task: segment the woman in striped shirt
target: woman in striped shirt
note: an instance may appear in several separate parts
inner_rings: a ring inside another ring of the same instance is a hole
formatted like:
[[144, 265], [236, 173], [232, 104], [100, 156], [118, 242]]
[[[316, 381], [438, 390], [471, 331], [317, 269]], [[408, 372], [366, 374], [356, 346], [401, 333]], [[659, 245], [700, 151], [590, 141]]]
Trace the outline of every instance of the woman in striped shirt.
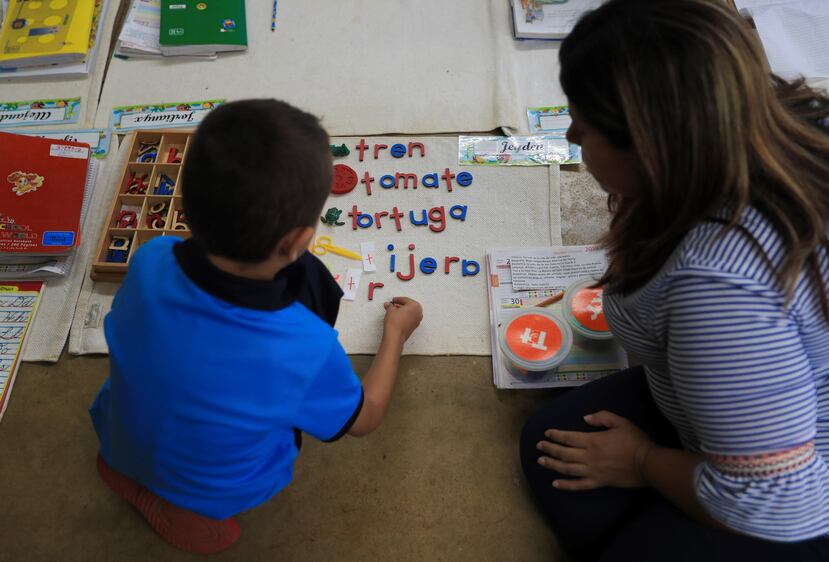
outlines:
[[571, 103], [573, 123], [567, 137], [582, 147], [585, 164], [609, 195], [613, 219], [605, 241], [610, 265], [601, 283], [605, 286], [604, 310], [611, 329], [639, 366], [563, 394], [527, 422], [521, 440], [521, 459], [530, 487], [564, 545], [577, 559], [610, 561], [717, 560], [829, 560], [829, 160], [829, 99], [799, 82], [789, 83], [770, 75], [754, 33], [722, 0], [612, 0], [584, 17], [560, 47], [561, 83]]

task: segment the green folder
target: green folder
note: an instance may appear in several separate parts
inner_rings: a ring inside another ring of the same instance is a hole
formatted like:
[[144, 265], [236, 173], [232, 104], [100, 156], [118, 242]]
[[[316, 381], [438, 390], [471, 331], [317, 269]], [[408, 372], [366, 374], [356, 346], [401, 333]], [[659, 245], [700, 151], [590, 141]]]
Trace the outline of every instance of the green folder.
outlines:
[[198, 55], [213, 54], [219, 52], [245, 50], [247, 46], [245, 0], [161, 0], [160, 40], [162, 55]]

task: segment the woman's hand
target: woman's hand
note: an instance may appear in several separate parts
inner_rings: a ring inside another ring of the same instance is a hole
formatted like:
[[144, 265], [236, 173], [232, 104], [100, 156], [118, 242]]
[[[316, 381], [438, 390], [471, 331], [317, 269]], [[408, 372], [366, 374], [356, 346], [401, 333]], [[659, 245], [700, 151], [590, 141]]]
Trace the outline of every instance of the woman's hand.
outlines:
[[545, 432], [547, 439], [538, 443], [537, 448], [546, 454], [537, 460], [541, 466], [573, 478], [553, 480], [552, 486], [562, 490], [588, 490], [607, 486], [627, 488], [643, 487], [648, 485], [642, 473], [642, 466], [647, 455], [656, 445], [646, 434], [630, 421], [608, 411], [601, 411], [583, 418], [588, 424], [598, 427], [607, 427], [607, 431], [593, 432], [579, 432], [550, 429]]

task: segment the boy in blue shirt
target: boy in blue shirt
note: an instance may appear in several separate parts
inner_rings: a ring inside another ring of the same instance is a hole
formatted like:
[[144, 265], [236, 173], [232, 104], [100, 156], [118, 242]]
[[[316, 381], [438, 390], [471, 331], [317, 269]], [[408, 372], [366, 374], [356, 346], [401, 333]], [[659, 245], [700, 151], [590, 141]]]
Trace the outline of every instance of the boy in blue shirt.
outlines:
[[185, 242], [175, 237], [158, 237], [138, 249], [105, 323], [111, 371], [89, 412], [101, 445], [97, 463], [100, 476], [113, 490], [140, 510], [154, 530], [176, 547], [200, 553], [219, 552], [234, 543], [241, 533], [233, 515], [261, 504], [290, 483], [303, 432], [328, 442], [346, 435], [363, 436], [379, 427], [390, 398], [403, 345], [423, 318], [419, 303], [400, 297], [387, 304], [382, 340], [375, 360], [360, 384], [333, 328], [342, 292], [324, 266], [307, 251], [332, 184], [333, 171], [328, 137], [315, 117], [276, 100], [248, 100], [227, 104], [211, 112], [193, 136], [183, 169], [183, 207], [193, 236]]

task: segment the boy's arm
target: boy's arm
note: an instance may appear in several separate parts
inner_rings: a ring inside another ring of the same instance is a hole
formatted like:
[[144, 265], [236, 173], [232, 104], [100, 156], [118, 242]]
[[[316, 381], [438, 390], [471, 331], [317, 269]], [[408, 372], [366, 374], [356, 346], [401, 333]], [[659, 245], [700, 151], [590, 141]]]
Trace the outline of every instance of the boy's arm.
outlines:
[[378, 428], [385, 414], [395, 384], [400, 358], [404, 344], [422, 320], [422, 309], [419, 303], [411, 299], [401, 297], [397, 297], [385, 305], [386, 311], [382, 340], [372, 365], [363, 379], [364, 399], [362, 409], [348, 433], [353, 436], [361, 437], [370, 433]]

